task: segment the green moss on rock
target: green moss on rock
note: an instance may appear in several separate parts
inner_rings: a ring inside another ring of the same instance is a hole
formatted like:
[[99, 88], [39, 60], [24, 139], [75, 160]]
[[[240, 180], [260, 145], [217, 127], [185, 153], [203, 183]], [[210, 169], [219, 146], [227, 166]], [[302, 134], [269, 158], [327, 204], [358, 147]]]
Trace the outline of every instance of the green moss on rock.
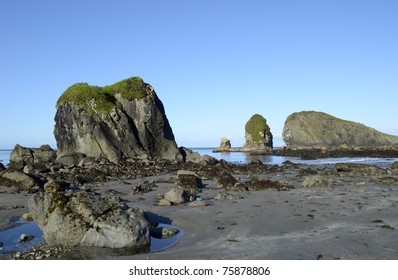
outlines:
[[256, 142], [263, 140], [265, 137], [265, 132], [270, 130], [269, 126], [267, 124], [266, 119], [262, 116], [258, 114], [254, 114], [246, 124], [245, 129], [246, 134], [252, 135], [251, 136], [253, 141]]
[[129, 100], [139, 100], [143, 98], [147, 95], [147, 85], [140, 77], [131, 77], [133, 78], [126, 79], [109, 86], [102, 87], [92, 86], [86, 83], [78, 83], [73, 85], [66, 90], [57, 101], [57, 106], [67, 103], [75, 104], [90, 112], [94, 111], [106, 113], [110, 112], [113, 108], [117, 107], [121, 108], [121, 103], [116, 101], [115, 95], [119, 93], [125, 98]]

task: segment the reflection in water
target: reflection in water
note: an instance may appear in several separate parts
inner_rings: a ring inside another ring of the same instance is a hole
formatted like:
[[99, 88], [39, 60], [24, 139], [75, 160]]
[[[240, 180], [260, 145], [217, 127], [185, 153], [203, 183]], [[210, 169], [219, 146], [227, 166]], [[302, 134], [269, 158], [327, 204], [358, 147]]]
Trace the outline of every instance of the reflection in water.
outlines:
[[[186, 233], [181, 229], [172, 225], [160, 224], [157, 226], [178, 229], [179, 233], [169, 238], [158, 239], [158, 238], [151, 237], [151, 243], [149, 247], [147, 246], [135, 248], [119, 249], [88, 247], [77, 247], [59, 253], [59, 258], [66, 260], [98, 259], [103, 259], [120, 256], [125, 256], [160, 251], [169, 248], [178, 242], [178, 240]], [[30, 222], [26, 223], [21, 219], [17, 222], [21, 225], [0, 232], [0, 240], [3, 244], [0, 250], [0, 254], [9, 254], [17, 252], [22, 252], [30, 249], [36, 246], [40, 243], [44, 241], [42, 232], [35, 222]], [[19, 242], [22, 234], [31, 235], [35, 237], [27, 242]]]

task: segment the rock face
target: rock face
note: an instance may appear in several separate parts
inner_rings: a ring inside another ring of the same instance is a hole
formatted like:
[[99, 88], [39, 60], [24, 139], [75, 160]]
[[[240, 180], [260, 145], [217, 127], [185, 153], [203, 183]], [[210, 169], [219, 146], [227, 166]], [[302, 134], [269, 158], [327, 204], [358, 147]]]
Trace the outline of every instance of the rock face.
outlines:
[[231, 143], [229, 139], [225, 137], [224, 136], [221, 140], [220, 146], [216, 149], [212, 151], [215, 152], [237, 152], [237, 150], [231, 147]]
[[133, 209], [115, 199], [110, 199], [102, 197], [93, 193], [85, 192], [69, 192], [63, 193], [47, 193], [41, 192], [34, 195], [28, 201], [30, 212], [32, 217], [43, 231], [44, 237], [48, 244], [54, 246], [60, 245], [71, 246], [118, 248], [131, 248], [135, 247], [148, 246], [150, 242], [149, 231], [149, 225], [142, 211], [137, 209]]
[[295, 148], [299, 149], [312, 148], [354, 147], [374, 147], [385, 146], [398, 143], [398, 137], [382, 133], [366, 126], [362, 124], [344, 120], [335, 117], [324, 113], [311, 111], [306, 111], [292, 114], [288, 117], [285, 123], [283, 133], [283, 138], [288, 148]]
[[54, 134], [57, 142], [58, 150], [58, 156], [57, 161], [63, 163], [63, 159], [77, 165], [86, 155], [98, 159], [105, 159], [116, 162], [123, 158], [146, 156], [168, 159], [182, 159], [178, 149], [162, 103], [151, 86], [138, 77], [134, 77], [119, 82], [111, 86], [101, 87], [91, 86], [84, 83], [76, 84], [67, 89], [59, 99], [57, 105]]
[[258, 114], [254, 114], [246, 124], [245, 129], [245, 134], [246, 142], [244, 146], [240, 149], [244, 152], [258, 151], [263, 152], [271, 152], [273, 148], [273, 137], [270, 130], [269, 126], [268, 126], [265, 118]]
[[13, 169], [20, 170], [24, 169], [24, 167], [28, 166], [34, 169], [41, 169], [50, 168], [54, 164], [56, 157], [56, 152], [48, 145], [43, 145], [38, 148], [29, 148], [23, 147], [17, 144], [14, 148], [11, 154], [10, 159], [10, 168]]

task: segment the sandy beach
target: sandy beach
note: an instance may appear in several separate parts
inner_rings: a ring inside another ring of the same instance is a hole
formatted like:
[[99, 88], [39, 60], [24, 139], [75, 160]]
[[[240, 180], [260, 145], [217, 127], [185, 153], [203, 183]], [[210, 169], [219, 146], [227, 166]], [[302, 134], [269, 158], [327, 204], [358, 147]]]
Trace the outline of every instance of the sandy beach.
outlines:
[[[187, 204], [168, 206], [158, 206], [158, 194], [164, 194], [175, 186], [172, 182], [176, 173], [128, 180], [106, 182], [89, 186], [93, 191], [120, 196], [131, 207], [137, 207], [148, 212], [152, 220], [178, 227], [185, 231], [184, 236], [175, 244], [169, 248], [158, 252], [133, 255], [117, 255], [105, 250], [83, 250], [78, 252], [61, 254], [61, 258], [102, 259], [168, 259], [172, 260], [195, 259], [243, 259], [310, 260], [320, 259], [333, 260], [398, 260], [398, 219], [398, 185], [382, 186], [374, 182], [375, 178], [387, 177], [366, 174], [338, 173], [334, 165], [325, 165], [309, 166], [300, 165], [286, 167], [280, 171], [255, 175], [271, 180], [290, 184], [293, 188], [286, 191], [277, 191], [272, 189], [239, 193], [241, 199], [218, 201], [213, 198], [221, 190], [216, 180], [203, 180], [204, 187], [199, 195], [209, 206], [191, 206]], [[0, 225], [3, 229], [15, 225], [12, 223], [28, 211], [27, 203], [30, 194], [7, 194], [7, 188], [2, 187], [0, 198]], [[331, 184], [327, 186], [302, 187], [306, 175], [302, 175], [304, 170], [330, 180]], [[144, 181], [154, 181], [158, 186], [148, 193], [132, 194], [131, 187]], [[254, 175], [241, 174], [234, 174], [235, 179], [244, 180]], [[389, 174], [387, 178], [396, 178], [396, 175]]]

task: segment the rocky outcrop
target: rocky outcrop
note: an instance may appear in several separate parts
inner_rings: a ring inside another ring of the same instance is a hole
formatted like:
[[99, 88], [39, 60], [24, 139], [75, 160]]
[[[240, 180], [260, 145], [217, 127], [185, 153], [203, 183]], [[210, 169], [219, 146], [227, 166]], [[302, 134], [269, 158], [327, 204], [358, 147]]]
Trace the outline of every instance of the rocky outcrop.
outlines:
[[273, 146], [273, 137], [265, 118], [258, 114], [254, 114], [246, 124], [245, 129], [245, 134], [246, 142], [240, 151], [247, 152], [272, 152]]
[[142, 211], [138, 209], [129, 208], [128, 206], [116, 199], [106, 198], [91, 192], [84, 192], [82, 191], [76, 192], [69, 191], [64, 193], [48, 193], [41, 192], [34, 195], [30, 198], [28, 202], [31, 215], [43, 232], [46, 242], [52, 246], [72, 246], [118, 248], [129, 248], [145, 246], [149, 246], [150, 241], [149, 232], [149, 225]]
[[59, 99], [57, 105], [54, 134], [57, 142], [58, 150], [58, 156], [57, 161], [77, 165], [84, 157], [88, 156], [98, 159], [106, 159], [112, 162], [117, 162], [121, 159], [144, 156], [168, 159], [182, 159], [176, 144], [173, 133], [165, 113], [164, 106], [151, 86], [138, 77], [134, 77], [119, 82], [111, 86], [101, 87], [91, 86], [84, 83], [74, 85], [67, 89]]
[[398, 143], [398, 137], [382, 133], [374, 129], [368, 127], [362, 124], [344, 120], [335, 117], [324, 113], [311, 111], [307, 111], [292, 114], [288, 117], [285, 123], [283, 133], [283, 138], [288, 148], [296, 149], [317, 148], [327, 148], [340, 147], [344, 149], [352, 147], [375, 147], [386, 146]]
[[56, 157], [56, 152], [48, 145], [43, 145], [38, 148], [29, 148], [23, 147], [17, 144], [14, 148], [11, 154], [10, 159], [10, 169], [23, 170], [27, 165], [29, 169], [39, 170], [42, 169], [48, 169], [54, 164]]
[[238, 150], [231, 147], [231, 143], [229, 139], [225, 137], [223, 137], [222, 139], [221, 137], [221, 142], [219, 147], [217, 149], [213, 150], [214, 153], [223, 152], [237, 152]]

